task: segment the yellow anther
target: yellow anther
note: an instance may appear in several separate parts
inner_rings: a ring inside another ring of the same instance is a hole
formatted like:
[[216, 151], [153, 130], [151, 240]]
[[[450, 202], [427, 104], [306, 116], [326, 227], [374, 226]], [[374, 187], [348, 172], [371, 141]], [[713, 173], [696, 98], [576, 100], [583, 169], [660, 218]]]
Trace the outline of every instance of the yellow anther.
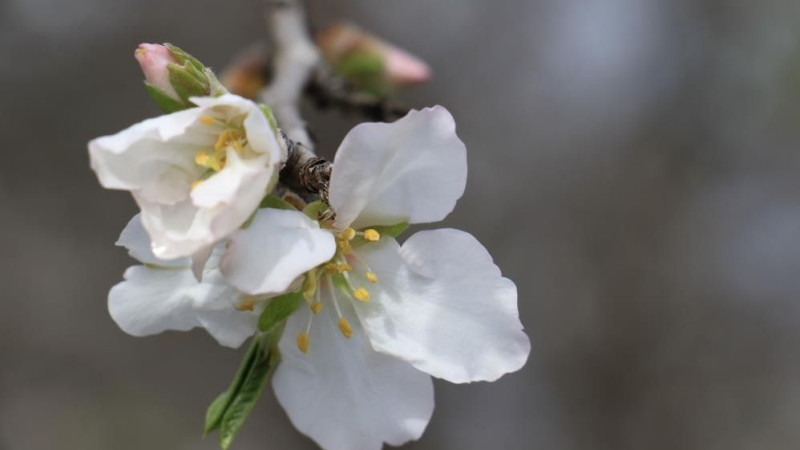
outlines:
[[297, 337], [297, 345], [300, 351], [304, 354], [308, 352], [310, 345], [310, 338], [307, 332], [300, 332]]
[[339, 273], [342, 273], [353, 270], [352, 266], [346, 263], [339, 263], [336, 268]]
[[315, 315], [320, 313], [322, 311], [323, 307], [323, 303], [320, 301], [316, 301], [312, 303], [311, 302], [310, 308], [311, 310]]
[[356, 289], [353, 293], [353, 296], [360, 301], [365, 302], [369, 301], [370, 297], [369, 293], [364, 287]]
[[195, 156], [195, 163], [203, 167], [209, 168], [215, 171], [219, 171], [224, 167], [224, 163], [221, 157], [217, 155], [211, 155], [205, 151], [199, 151]]
[[377, 283], [378, 281], [378, 279], [374, 272], [368, 271], [365, 276], [371, 283]]
[[380, 233], [374, 229], [367, 229], [365, 230], [364, 231], [364, 237], [366, 240], [374, 242], [379, 240], [380, 238]]
[[211, 125], [215, 124], [215, 120], [213, 117], [209, 116], [202, 116], [199, 118], [199, 122], [205, 125]]
[[240, 141], [243, 137], [239, 132], [232, 130], [227, 130], [222, 132], [219, 136], [217, 141], [215, 144], [215, 150], [221, 150], [225, 149], [229, 145], [233, 146], [237, 152], [242, 152], [242, 147]]
[[202, 184], [203, 180], [196, 180], [192, 183], [191, 187], [192, 191], [194, 189], [201, 184]]
[[352, 247], [351, 247], [349, 242], [345, 240], [339, 240], [338, 242], [338, 246], [341, 251], [346, 254], [350, 254], [352, 251]]
[[327, 263], [324, 267], [325, 271], [329, 274], [333, 274], [337, 272], [338, 271], [337, 268], [338, 268], [337, 264], [333, 263]]
[[197, 165], [204, 166], [208, 163], [210, 157], [207, 151], [200, 151], [195, 155], [195, 159], [194, 160]]
[[345, 241], [349, 241], [353, 239], [356, 235], [356, 231], [352, 228], [348, 227], [339, 234], [339, 237]]
[[353, 331], [351, 326], [347, 320], [343, 317], [340, 317], [338, 323], [339, 330], [340, 330], [344, 337], [348, 338], [352, 338]]
[[240, 303], [235, 306], [235, 310], [236, 309], [240, 311], [253, 311], [256, 303], [256, 299], [252, 297], [249, 297], [245, 299]]

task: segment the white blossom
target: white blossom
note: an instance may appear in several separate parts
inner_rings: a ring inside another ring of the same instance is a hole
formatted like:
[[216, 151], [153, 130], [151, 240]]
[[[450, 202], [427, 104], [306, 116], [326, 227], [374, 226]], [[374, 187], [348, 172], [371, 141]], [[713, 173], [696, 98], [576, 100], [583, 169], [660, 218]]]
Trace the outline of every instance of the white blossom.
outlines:
[[143, 121], [114, 135], [97, 138], [89, 143], [90, 163], [103, 187], [130, 191], [142, 211], [142, 221], [152, 240], [152, 251], [161, 260], [206, 253], [217, 242], [239, 228], [251, 215], [265, 195], [277, 181], [279, 166], [283, 157], [279, 143], [267, 119], [257, 105], [236, 95], [227, 94], [219, 97], [199, 97], [191, 99], [197, 107]]
[[296, 311], [287, 321], [279, 346], [283, 358], [273, 377], [273, 389], [295, 426], [327, 450], [378, 450], [384, 443], [399, 445], [422, 435], [435, 406], [430, 375], [453, 382], [493, 381], [524, 366], [531, 347], [518, 316], [515, 284], [502, 276], [486, 249], [468, 233], [451, 229], [417, 232], [400, 245], [390, 236], [381, 234], [381, 227], [401, 222], [422, 223], [443, 220], [463, 193], [466, 181], [466, 149], [456, 134], [452, 116], [442, 106], [413, 112], [393, 124], [360, 124], [349, 133], [336, 153], [330, 184], [330, 205], [335, 213], [335, 221], [321, 220], [319, 227], [296, 210], [261, 212], [248, 228], [231, 236], [232, 245], [222, 260], [222, 272], [233, 286], [251, 294], [264, 294], [289, 289], [305, 272], [308, 307]]

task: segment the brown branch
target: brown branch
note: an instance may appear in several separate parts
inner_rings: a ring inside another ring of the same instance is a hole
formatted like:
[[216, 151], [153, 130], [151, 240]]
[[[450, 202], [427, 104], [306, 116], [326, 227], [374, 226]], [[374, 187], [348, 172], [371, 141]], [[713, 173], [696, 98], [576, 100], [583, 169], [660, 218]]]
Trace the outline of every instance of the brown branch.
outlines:
[[305, 13], [301, 0], [264, 0], [269, 33], [273, 47], [271, 83], [259, 93], [259, 99], [270, 106], [282, 130], [284, 148], [287, 153], [287, 160], [280, 172], [280, 181], [306, 198], [318, 195], [327, 200], [327, 192], [331, 169], [331, 164], [315, 155], [313, 142], [299, 111], [299, 102], [312, 71], [320, 60], [320, 54], [310, 37], [307, 26]]
[[314, 101], [316, 106], [322, 109], [329, 107], [334, 107], [345, 113], [355, 113], [365, 116], [371, 120], [385, 122], [394, 120], [408, 114], [409, 108], [404, 106], [393, 103], [384, 98], [361, 91], [333, 71], [327, 63], [320, 61], [317, 65], [306, 87], [306, 94]]

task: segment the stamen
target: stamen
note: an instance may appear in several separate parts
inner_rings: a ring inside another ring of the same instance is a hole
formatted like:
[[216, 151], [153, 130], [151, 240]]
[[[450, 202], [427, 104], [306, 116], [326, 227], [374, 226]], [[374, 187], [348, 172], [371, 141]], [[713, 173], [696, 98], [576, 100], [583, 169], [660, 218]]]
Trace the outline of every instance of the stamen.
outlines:
[[363, 231], [364, 235], [364, 238], [368, 241], [375, 242], [380, 240], [380, 234], [377, 230], [373, 229], [367, 229]]
[[338, 246], [341, 251], [346, 254], [351, 254], [352, 252], [352, 248], [349, 242], [345, 240], [339, 240], [338, 242]]
[[297, 341], [297, 345], [300, 350], [304, 354], [308, 352], [310, 345], [310, 331], [313, 319], [313, 314], [309, 314], [309, 317], [307, 325], [306, 330], [298, 334]]
[[321, 301], [320, 296], [320, 291], [318, 288], [316, 291], [315, 297], [315, 301], [310, 304], [310, 308], [313, 313], [313, 314], [317, 315], [318, 314], [322, 311], [324, 305]]
[[351, 326], [347, 320], [343, 317], [339, 317], [338, 325], [339, 329], [344, 336], [344, 337], [349, 338], [348, 339], [352, 337], [353, 331]]
[[192, 183], [191, 187], [192, 191], [194, 189], [201, 184], [202, 184], [203, 180], [196, 180]]
[[195, 155], [195, 159], [194, 160], [196, 164], [202, 166], [206, 166], [210, 156], [209, 156], [208, 152], [204, 151], [200, 151]]
[[199, 151], [195, 156], [195, 163], [200, 166], [209, 168], [215, 171], [221, 170], [224, 166], [224, 154], [222, 155], [215, 154], [211, 155], [206, 151]]
[[353, 228], [347, 227], [349, 228], [344, 229], [339, 235], [340, 238], [346, 241], [350, 241], [351, 240], [356, 236], [356, 232]]
[[369, 301], [370, 297], [369, 293], [365, 288], [361, 287], [353, 291], [353, 296], [360, 301], [365, 302]]
[[303, 296], [306, 301], [310, 301], [311, 299], [318, 290], [317, 287], [317, 277], [316, 270], [312, 270], [308, 272], [304, 281], [303, 292]]
[[348, 255], [360, 265], [366, 269], [365, 277], [372, 283], [377, 283], [378, 279], [376, 275], [365, 261], [355, 253]]
[[378, 279], [376, 275], [371, 271], [367, 271], [365, 275], [366, 278], [373, 284], [378, 282]]
[[234, 306], [239, 311], [253, 311], [257, 300], [253, 297], [247, 297], [240, 303]]
[[308, 352], [310, 345], [310, 338], [308, 332], [300, 332], [297, 337], [297, 345], [300, 351], [305, 354]]
[[199, 118], [199, 122], [205, 125], [214, 125], [216, 121], [213, 117], [209, 116], [202, 116]]
[[333, 285], [332, 280], [329, 280], [328, 286], [332, 302], [336, 311], [338, 317], [342, 317], [341, 311], [336, 298], [335, 291], [333, 287]]

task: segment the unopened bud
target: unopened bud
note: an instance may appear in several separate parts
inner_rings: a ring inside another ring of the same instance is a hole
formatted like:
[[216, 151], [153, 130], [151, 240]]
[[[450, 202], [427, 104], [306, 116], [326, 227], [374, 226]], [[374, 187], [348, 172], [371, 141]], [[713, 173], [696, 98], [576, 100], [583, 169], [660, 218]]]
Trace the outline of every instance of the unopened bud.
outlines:
[[195, 96], [218, 96], [227, 92], [218, 81], [213, 72], [193, 57], [179, 48], [170, 44], [140, 44], [136, 51], [135, 56], [143, 71], [146, 79], [145, 85], [151, 97], [160, 108], [166, 112], [173, 112], [195, 106], [188, 100]]
[[337, 24], [317, 35], [317, 43], [324, 57], [338, 73], [362, 89], [378, 95], [386, 95], [397, 88], [425, 82], [431, 78], [431, 71], [426, 63], [419, 58], [351, 24]]
[[170, 78], [167, 66], [170, 64], [177, 64], [178, 60], [172, 55], [168, 48], [163, 45], [155, 44], [142, 43], [137, 48], [134, 56], [139, 63], [147, 82], [151, 86], [160, 90], [175, 100], [181, 101], [177, 93], [170, 83]]

